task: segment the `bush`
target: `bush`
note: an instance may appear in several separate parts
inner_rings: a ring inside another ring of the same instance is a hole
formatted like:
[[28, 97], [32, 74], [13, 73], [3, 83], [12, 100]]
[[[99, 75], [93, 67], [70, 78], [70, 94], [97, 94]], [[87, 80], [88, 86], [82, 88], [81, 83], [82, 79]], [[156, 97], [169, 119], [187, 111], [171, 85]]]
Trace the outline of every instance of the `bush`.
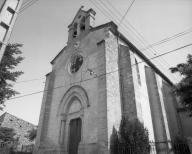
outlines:
[[5, 142], [12, 142], [16, 139], [14, 139], [15, 134], [14, 129], [5, 127], [0, 127], [0, 141]]

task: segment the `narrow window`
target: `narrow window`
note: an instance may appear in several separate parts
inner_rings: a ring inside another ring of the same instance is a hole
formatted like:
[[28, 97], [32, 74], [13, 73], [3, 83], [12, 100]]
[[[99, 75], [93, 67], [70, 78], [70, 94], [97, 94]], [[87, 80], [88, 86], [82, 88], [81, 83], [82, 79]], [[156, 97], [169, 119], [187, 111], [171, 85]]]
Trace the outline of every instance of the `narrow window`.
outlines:
[[83, 31], [85, 30], [85, 18], [84, 16], [81, 20], [80, 26], [80, 30]]
[[2, 20], [5, 24], [10, 25], [10, 23], [11, 23], [14, 16], [15, 11], [10, 7], [8, 7], [4, 14], [4, 18], [3, 16]]
[[8, 31], [9, 27], [8, 25], [3, 22], [1, 22], [0, 25], [0, 41], [4, 41]]
[[83, 57], [80, 55], [74, 55], [76, 56], [72, 57], [71, 62], [71, 68], [70, 66], [71, 73], [76, 73], [80, 68], [83, 63]]
[[[2, 44], [1, 39], [0, 42], [0, 49], [1, 51]], [[1, 80], [0, 79], [0, 81], [1, 81]]]
[[75, 23], [73, 29], [73, 38], [76, 38], [77, 36], [77, 23]]
[[10, 7], [14, 10], [16, 10], [19, 3], [19, 0], [9, 0], [9, 7]]
[[137, 79], [140, 86], [141, 84], [141, 80], [140, 75], [139, 66], [137, 60], [135, 59], [136, 70], [137, 74]]

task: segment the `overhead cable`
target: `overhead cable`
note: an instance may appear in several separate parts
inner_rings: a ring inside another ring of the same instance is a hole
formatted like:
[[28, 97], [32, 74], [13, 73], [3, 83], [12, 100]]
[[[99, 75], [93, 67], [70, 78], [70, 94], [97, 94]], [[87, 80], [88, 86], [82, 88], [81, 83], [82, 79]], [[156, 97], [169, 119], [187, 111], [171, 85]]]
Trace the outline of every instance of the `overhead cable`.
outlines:
[[25, 6], [20, 9], [19, 13], [21, 13], [27, 9], [28, 8], [35, 4], [37, 1], [40, 1], [38, 0], [33, 0], [31, 1], [25, 5]]
[[[44, 92], [46, 92], [50, 90], [58, 89], [59, 88], [66, 87], [66, 85], [62, 85], [64, 86], [60, 86], [52, 88], [45, 90], [34, 92], [29, 94], [21, 95], [23, 96], [14, 97], [7, 100], [10, 100], [16, 99], [29, 96], [37, 94]], [[168, 51], [164, 53], [153, 57], [149, 59], [149, 61], [155, 59], [156, 59], [162, 56], [172, 53], [187, 47], [192, 46], [192, 43], [185, 45], [180, 47], [173, 50]], [[114, 73], [120, 70], [121, 69], [121, 70], [123, 69], [127, 69], [127, 65], [126, 67], [118, 69], [117, 69], [113, 71], [107, 72], [109, 73], [105, 73], [98, 75], [93, 76], [95, 77], [90, 78], [80, 81], [72, 83], [73, 84], [81, 83], [95, 78], [99, 78], [99, 77]], [[146, 61], [140, 61], [137, 63], [138, 64], [140, 64]], [[131, 67], [133, 67], [135, 64], [132, 64]]]
[[[108, 0], [108, 4], [109, 4], [111, 5], [107, 5], [101, 0], [99, 0], [101, 1], [99, 2], [103, 4], [101, 5], [98, 3], [99, 1], [97, 1], [97, 5], [93, 3], [94, 2], [90, 0], [90, 2], [94, 4], [103, 14], [104, 11], [102, 10], [104, 10], [109, 13], [108, 16], [115, 21], [119, 22], [118, 21], [120, 20], [119, 17], [117, 17], [117, 15], [113, 12], [115, 10], [117, 13], [118, 14], [121, 16], [121, 13], [118, 12], [115, 7], [113, 7], [113, 11], [111, 11], [109, 7], [109, 6], [113, 6], [112, 5]], [[129, 27], [128, 28], [127, 24], [123, 23], [125, 24], [121, 24], [125, 27], [125, 29], [122, 27], [127, 33], [127, 29], [130, 29], [130, 30], [130, 31], [134, 33], [137, 39], [142, 42], [142, 45], [143, 43], [145, 48], [146, 44], [147, 43], [143, 42], [143, 40], [146, 41], [144, 37], [133, 27], [135, 26], [133, 26], [127, 21], [129, 26], [131, 26]], [[167, 65], [171, 66], [162, 58], [164, 61], [164, 65], [162, 65], [163, 61], [162, 60], [159, 64], [159, 61], [157, 61], [159, 65], [161, 65], [164, 69], [168, 70], [165, 67], [165, 65]], [[152, 48], [149, 49], [156, 55], [158, 53]], [[114, 18], [118, 18], [117, 19], [116, 21], [116, 19], [114, 20]], [[104, 7], [104, 9], [102, 9], [100, 8]], [[132, 31], [132, 29], [133, 29], [135, 31]], [[99, 6], [99, 7], [97, 6], [98, 4]], [[130, 28], [130, 27], [133, 28], [131, 29]], [[175, 80], [177, 80], [176, 77]], [[150, 55], [149, 58], [151, 57]], [[150, 53], [151, 55], [151, 52]], [[173, 78], [173, 75], [172, 76]]]
[[124, 15], [120, 21], [118, 26], [120, 26], [123, 21], [130, 10], [133, 5], [135, 1], [136, 0], [133, 0], [130, 5], [127, 9], [127, 10]]

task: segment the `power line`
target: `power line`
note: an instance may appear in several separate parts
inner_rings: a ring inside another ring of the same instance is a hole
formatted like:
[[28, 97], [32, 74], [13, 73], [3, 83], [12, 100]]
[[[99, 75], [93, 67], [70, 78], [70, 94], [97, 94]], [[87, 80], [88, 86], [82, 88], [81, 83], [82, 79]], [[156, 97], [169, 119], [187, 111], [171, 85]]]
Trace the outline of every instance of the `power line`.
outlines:
[[[46, 78], [37, 78], [35, 79], [25, 80], [17, 82], [14, 82], [17, 84], [22, 83], [35, 81], [39, 80], [43, 80]], [[180, 34], [181, 35], [182, 33], [182, 35], [186, 34], [186, 32], [189, 32], [192, 28], [191, 28], [183, 32], [180, 32], [180, 33], [173, 35], [176, 36]], [[113, 9], [117, 9], [110, 3], [109, 3], [112, 8], [113, 6]], [[153, 46], [154, 44], [155, 43], [152, 44], [145, 48], [148, 48], [149, 46]], [[163, 42], [161, 41], [168, 39], [166, 38], [160, 41], [158, 42]], [[173, 36], [172, 36], [168, 38], [173, 38]], [[102, 13], [106, 15], [103, 11]], [[31, 1], [31, 2], [34, 1], [34, 0]], [[120, 14], [119, 11], [118, 13]], [[155, 44], [157, 44], [156, 42]], [[24, 5], [25, 5], [25, 4], [24, 3]], [[101, 10], [100, 9], [100, 11], [101, 11]], [[183, 34], [183, 33], [184, 33], [185, 34]], [[144, 49], [144, 48], [143, 47], [143, 49]], [[29, 2], [29, 3], [30, 3], [30, 2]]]
[[[19, 84], [19, 83], [31, 82], [32, 81], [42, 80], [46, 78], [36, 78], [37, 79], [23, 80], [23, 81], [15, 82], [16, 84]], [[33, 2], [34, 0], [31, 0], [30, 2], [26, 2], [26, 3], [24, 3], [24, 7], [20, 9], [24, 9], [20, 11], [23, 11], [25, 9], [30, 6], [29, 5], [31, 6], [33, 4], [35, 3]], [[133, 4], [135, 0], [132, 1], [132, 3], [131, 3], [130, 7], [127, 10], [125, 14], [127, 14]], [[36, 0], [35, 2], [39, 0]], [[30, 3], [30, 4], [29, 3]], [[123, 19], [123, 18], [122, 18]]]
[[157, 42], [153, 43], [142, 49], [139, 49], [143, 51], [155, 46], [162, 44], [175, 39], [187, 34], [191, 33], [192, 32], [192, 28], [190, 28], [182, 32], [176, 34], [170, 37], [165, 38]]
[[40, 0], [33, 0], [31, 1], [25, 5], [25, 6], [20, 9], [19, 13], [21, 13], [28, 8], [33, 5], [38, 1]]
[[[51, 90], [52, 90], [60, 88], [67, 86], [65, 85], [61, 86], [60, 86], [52, 88], [45, 90], [35, 92], [28, 94], [26, 94], [21, 96], [15, 97], [8, 99], [9, 100], [16, 99], [29, 96], [36, 94], [37, 94]], [[149, 61], [155, 59], [159, 58], [160, 57], [174, 52], [190, 46], [192, 46], [192, 42], [191, 44], [188, 44], [186, 45], [175, 49], [164, 53], [153, 57], [149, 59]], [[126, 65], [126, 67], [114, 70], [115, 71], [109, 71], [111, 72], [101, 74], [99, 75], [95, 75], [94, 77], [90, 78], [80, 81], [72, 83], [69, 84], [75, 84], [80, 83], [96, 78], [106, 75], [114, 73], [120, 70], [121, 69], [126, 69], [127, 67]], [[137, 63], [138, 64], [140, 64], [146, 61], [141, 61]], [[133, 67], [133, 66], [137, 64], [133, 64], [130, 66]]]
[[[21, 13], [26, 9], [32, 5], [39, 0], [34, 1], [36, 0], [31, 0], [29, 3], [28, 1], [22, 4], [25, 5], [19, 10], [18, 14]], [[0, 43], [6, 46], [10, 43], [6, 43], [2, 42]], [[12, 29], [10, 36], [11, 37], [13, 31]], [[17, 17], [16, 19], [15, 23], [17, 21]]]
[[[126, 20], [127, 22], [127, 24], [123, 26], [127, 27], [126, 28], [126, 29], [130, 29], [131, 32], [133, 32], [138, 40], [142, 42], [141, 43], [145, 46], [144, 47], [148, 46], [146, 45], [149, 44], [146, 40], [135, 28], [130, 22]], [[169, 65], [166, 60], [162, 57], [161, 59], [157, 59], [159, 60], [155, 62], [158, 63], [159, 66], [161, 66], [161, 69], [166, 69], [166, 70], [168, 69], [164, 66], [167, 65], [169, 67], [170, 67], [170, 63]], [[121, 16], [122, 16], [120, 12], [111, 4], [109, 0], [106, 0], [107, 3], [108, 1], [108, 3], [113, 9], [114, 10]], [[153, 53], [155, 55], [157, 55], [157, 53], [155, 49], [154, 48], [150, 48], [150, 51], [154, 52]], [[173, 76], [176, 81], [178, 80], [174, 77], [175, 74], [172, 75], [171, 73], [172, 78]], [[149, 51], [150, 55], [153, 54], [150, 52]], [[164, 65], [162, 65], [163, 63], [164, 61]], [[152, 56], [149, 56], [149, 57], [150, 58]], [[114, 12], [112, 11], [111, 11], [112, 13]], [[129, 25], [130, 27], [127, 26]], [[169, 71], [168, 73], [170, 73]]]
[[[38, 0], [35, 1], [35, 0], [33, 0], [29, 2], [26, 2], [24, 3], [24, 7], [21, 8], [19, 11], [18, 14], [22, 13], [26, 9], [35, 3], [34, 3], [37, 2]], [[7, 46], [9, 43], [0, 42], [4, 45]], [[10, 36], [9, 38], [11, 37], [13, 30], [11, 31]], [[17, 17], [15, 21], [15, 23], [17, 21]], [[9, 42], [9, 39], [8, 42]], [[34, 1], [34, 2], [33, 2]], [[29, 3], [30, 3], [30, 4]], [[12, 28], [13, 29], [13, 28]]]
[[133, 0], [130, 5], [127, 9], [127, 10], [122, 18], [119, 23], [119, 27], [120, 26], [126, 16], [130, 10], [133, 5], [135, 1], [136, 0]]
[[[11, 98], [14, 99], [27, 96], [32, 95], [43, 92], [45, 91], [38, 91], [40, 92], [36, 92], [29, 94], [27, 94], [22, 96]], [[185, 47], [191, 46], [191, 44], [184, 46], [177, 49], [172, 50], [174, 51], [169, 51], [169, 53], [176, 51], [181, 49]], [[153, 57], [150, 59], [154, 59], [163, 55], [168, 54], [168, 53], [164, 53], [164, 54]], [[110, 72], [102, 75], [106, 75], [113, 72]], [[84, 81], [79, 81], [82, 82], [87, 80], [82, 80]], [[53, 89], [59, 88], [57, 87]], [[118, 71], [117, 69], [116, 71]], [[35, 78], [34, 80], [36, 80]], [[36, 0], [36, 1], [37, 1], [38, 0]], [[141, 62], [140, 61], [140, 63], [141, 63]], [[97, 77], [98, 77], [98, 76], [97, 75]], [[92, 78], [91, 77], [91, 79], [92, 79]], [[28, 79], [28, 81], [29, 81], [29, 80]], [[61, 87], [61, 86], [60, 85], [60, 87]]]
[[39, 0], [33, 0], [29, 2], [25, 5], [25, 6], [21, 8], [19, 13], [22, 13], [23, 11], [31, 6], [37, 2]]
[[[104, 5], [100, 5], [98, 8], [97, 5], [94, 4], [93, 1], [90, 0], [102, 13], [104, 9], [107, 13], [108, 10], [110, 15], [107, 15], [114, 20], [114, 17], [115, 17], [119, 20], [120, 20], [119, 17], [117, 17], [115, 13], [113, 13], [108, 6], [111, 5], [109, 6], [113, 6], [108, 0], [108, 4], [110, 5], [106, 5], [102, 0], [99, 1]], [[130, 27], [126, 26], [128, 25], [123, 24], [123, 26], [124, 26], [126, 30], [124, 31], [127, 31], [127, 29], [131, 29], [129, 30], [134, 33], [138, 40], [142, 42], [142, 45], [143, 43], [145, 48], [146, 44], [142, 41], [145, 40], [143, 36], [138, 32], [137, 31], [134, 27], [135, 26], [132, 26], [127, 20], [129, 26], [130, 24]], [[113, 7], [113, 11], [114, 10], [121, 16], [122, 16], [120, 12], [115, 9], [117, 8]], [[154, 52], [156, 56], [156, 52], [153, 48], [149, 49], [153, 51], [151, 52]], [[159, 65], [160, 65], [165, 69], [164, 65], [160, 64], [163, 62], [159, 63], [158, 61]], [[166, 63], [167, 64], [170, 66], [167, 62], [163, 59]], [[101, 8], [103, 7], [105, 8], [101, 10], [100, 8]], [[140, 37], [144, 40], [142, 40], [138, 37]], [[98, 5], [100, 4], [98, 3], [97, 3]], [[175, 80], [177, 80], [176, 77]], [[131, 27], [132, 29], [129, 28]], [[134, 31], [131, 30], [133, 29]], [[111, 16], [112, 14], [113, 16]]]
[[[159, 41], [151, 44], [144, 48], [140, 49], [141, 50], [146, 50], [146, 48], [148, 48], [156, 46], [167, 42], [175, 39], [187, 34], [192, 32], [192, 27], [190, 28], [189, 28], [186, 30], [182, 32], [180, 32], [176, 34], [175, 34], [172, 36], [170, 36]], [[117, 9], [113, 6], [109, 0], [104, 0], [108, 3], [106, 4], [109, 4], [113, 9], [114, 10], [120, 15], [118, 16], [122, 16], [122, 14], [117, 10], [119, 9]], [[133, 28], [134, 28], [131, 24], [131, 22], [130, 24], [127, 20], [128, 24], [129, 25]]]
[[[19, 10], [19, 13], [22, 13], [26, 9], [33, 5], [34, 3], [36, 3], [38, 0], [31, 0], [31, 1], [29, 1], [29, 2], [27, 1], [27, 2], [23, 3], [23, 7]], [[20, 82], [15, 82], [17, 84], [17, 83], [22, 83], [22, 82], [29, 82], [29, 81], [40, 80], [40, 79], [31, 79], [32, 80], [20, 81]], [[9, 43], [0, 42], [5, 45], [6, 47]], [[11, 31], [10, 37], [12, 35], [12, 31]], [[42, 80], [42, 79], [41, 79]]]
[[[138, 37], [139, 35], [142, 39], [144, 39], [142, 35], [138, 32], [137, 31], [128, 21], [128, 26], [129, 24], [130, 26], [129, 28], [127, 25], [123, 24], [124, 28], [125, 26], [125, 31], [127, 31], [127, 29], [128, 29], [135, 34], [137, 34], [134, 36], [136, 36], [138, 40], [142, 42], [143, 45], [144, 43], [144, 46], [146, 46], [144, 42], [143, 41], [143, 40], [142, 40]], [[103, 5], [103, 7], [107, 9], [107, 12], [108, 10], [110, 14], [114, 14], [112, 15], [114, 16], [119, 20], [120, 20], [118, 16], [115, 16], [117, 15], [112, 12], [114, 11], [111, 11], [109, 7], [107, 6], [109, 5], [107, 5], [102, 1], [100, 0], [100, 1]], [[118, 12], [114, 6], [113, 9], [121, 16], [122, 16], [121, 13]], [[108, 4], [110, 4], [112, 7], [112, 5], [108, 0]], [[112, 16], [111, 18], [114, 20], [114, 19]], [[133, 28], [134, 31], [132, 31]]]
[[[36, 79], [27, 80], [16, 82], [16, 84], [21, 83], [29, 82], [33, 81], [42, 80], [46, 78], [38, 78]], [[35, 0], [31, 0], [30, 2], [27, 2], [23, 4], [25, 5], [22, 9], [28, 5], [29, 8], [29, 3], [31, 3], [31, 2]], [[192, 29], [189, 29], [185, 31], [177, 34], [175, 35], [179, 35], [180, 34], [181, 35], [183, 33], [190, 32], [188, 31]], [[117, 9], [110, 3], [109, 3], [111, 7], [112, 5], [113, 9]], [[172, 36], [168, 38], [173, 38], [173, 36]], [[166, 38], [164, 39], [162, 39], [164, 40], [168, 39]], [[152, 44], [153, 45], [148, 45], [150, 46], [154, 45]], [[38, 1], [38, 0], [35, 1], [35, 2]], [[118, 13], [121, 15], [119, 12]], [[126, 12], [128, 12], [127, 10]], [[104, 13], [103, 11], [102, 13]], [[132, 3], [133, 5], [133, 2]], [[31, 5], [32, 4], [30, 4], [30, 5]], [[134, 28], [134, 27], [133, 26], [133, 28]], [[160, 41], [159, 40], [159, 42], [160, 42]], [[33, 3], [34, 3], [34, 2], [33, 2]], [[162, 40], [161, 40], [161, 41], [162, 41]]]
[[[37, 81], [41, 80], [45, 80], [45, 78], [35, 78], [33, 79], [24, 80], [20, 81], [14, 82], [16, 84], [20, 84], [28, 82]], [[101, 66], [96, 67], [92, 68], [93, 69], [97, 69], [99, 67]], [[124, 57], [120, 60], [123, 60], [125, 58], [126, 60], [127, 57]], [[81, 71], [85, 73], [88, 71], [86, 70], [87, 71]], [[62, 75], [57, 75], [60, 76], [64, 76]], [[109, 61], [112, 62], [114, 61]]]
[[[125, 26], [129, 29], [135, 34], [136, 34], [136, 36], [138, 39], [139, 40], [142, 42], [142, 45], [143, 43], [145, 47], [146, 45], [145, 41], [146, 43], [147, 41], [145, 39], [135, 28], [129, 21], [127, 21], [128, 25], [135, 31], [132, 31], [126, 24]], [[106, 0], [106, 3], [107, 1], [109, 5], [121, 16], [122, 16], [120, 12], [111, 4], [109, 0]], [[153, 48], [149, 49], [156, 55], [157, 53]], [[170, 66], [163, 58], [161, 59], [165, 61], [164, 62], [166, 63], [166, 65]], [[162, 66], [160, 62], [159, 65], [160, 65], [165, 68], [163, 65]], [[137, 37], [138, 34], [139, 37]], [[145, 42], [143, 42], [144, 39]], [[147, 44], [149, 44], [148, 42]]]
[[[16, 82], [17, 85], [19, 83], [31, 82], [31, 81], [43, 80], [44, 78], [39, 78], [39, 79], [24, 80], [24, 81], [19, 81], [19, 82]], [[25, 6], [23, 7], [22, 10], [23, 8], [26, 9], [26, 6], [28, 5], [29, 8], [29, 3], [30, 3], [30, 5], [32, 5], [32, 1], [34, 3], [37, 2], [38, 0], [35, 1], [33, 0], [31, 0], [30, 2], [27, 3], [27, 4], [26, 3], [24, 4]], [[133, 4], [134, 1], [132, 1], [131, 6], [129, 7], [130, 8]], [[126, 15], [128, 13], [128, 11], [126, 11]], [[113, 6], [112, 4], [111, 6]], [[26, 5], [25, 4], [26, 4]], [[25, 8], [24, 8], [25, 7]], [[114, 7], [113, 8], [114, 8]], [[129, 10], [129, 9], [128, 9]]]
[[[41, 80], [45, 80], [45, 78], [34, 78], [36, 79], [24, 80], [16, 82], [15, 81], [16, 84], [28, 82]], [[186, 47], [189, 46], [188, 44]], [[184, 47], [185, 47], [185, 46], [184, 45]], [[86, 72], [86, 71], [85, 70], [85, 72]]]
[[[110, 18], [108, 19], [113, 18], [111, 15], [112, 14], [108, 14], [99, 7], [98, 7], [96, 2], [91, 0], [89, 0], [92, 4], [96, 6], [101, 12], [103, 14], [106, 16], [108, 17], [106, 18]], [[119, 21], [115, 19], [114, 21], [118, 23]], [[103, 3], [105, 5], [102, 1], [100, 2]], [[114, 16], [115, 16], [115, 15], [114, 14]]]
[[26, 7], [24, 6], [28, 4], [32, 1], [34, 0], [28, 1], [30, 0], [28, 0], [24, 2], [23, 1], [22, 7]]
[[188, 44], [183, 46], [170, 51], [164, 53], [159, 55], [152, 58], [150, 59], [155, 59], [159, 57], [163, 56], [176, 51], [179, 50], [180, 50], [187, 47], [192, 45], [192, 43], [190, 44]]

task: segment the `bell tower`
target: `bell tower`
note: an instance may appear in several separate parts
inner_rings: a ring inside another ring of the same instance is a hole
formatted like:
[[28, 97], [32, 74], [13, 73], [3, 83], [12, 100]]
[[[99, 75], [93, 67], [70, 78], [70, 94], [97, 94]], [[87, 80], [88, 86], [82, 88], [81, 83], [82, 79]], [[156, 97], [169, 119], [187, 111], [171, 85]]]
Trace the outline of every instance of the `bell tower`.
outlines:
[[83, 6], [81, 6], [81, 7], [76, 14], [75, 17], [72, 22], [68, 27], [69, 31], [68, 29], [68, 43], [72, 42], [72, 41], [77, 39], [78, 38], [82, 37], [83, 35], [84, 34], [90, 30], [94, 25], [95, 17], [96, 12], [93, 9], [89, 9], [88, 11], [83, 10]]

